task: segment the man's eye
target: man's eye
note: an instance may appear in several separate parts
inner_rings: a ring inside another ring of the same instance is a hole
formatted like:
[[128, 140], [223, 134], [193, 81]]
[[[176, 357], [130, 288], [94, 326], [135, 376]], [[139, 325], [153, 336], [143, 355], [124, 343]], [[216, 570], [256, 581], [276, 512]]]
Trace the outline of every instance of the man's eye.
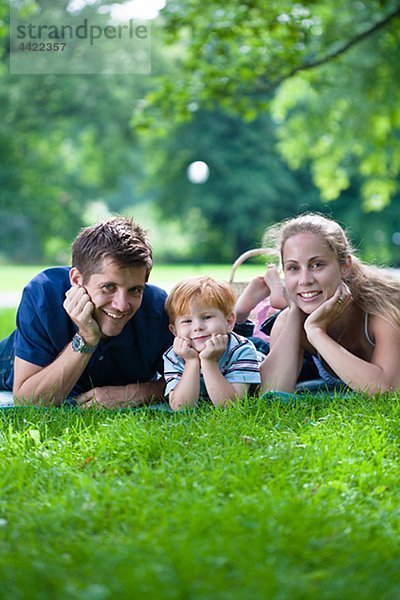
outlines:
[[140, 287], [130, 288], [130, 293], [133, 295], [142, 295], [143, 293], [143, 289]]
[[113, 285], [115, 284], [107, 284], [103, 286], [103, 289], [106, 291], [113, 291], [115, 286]]

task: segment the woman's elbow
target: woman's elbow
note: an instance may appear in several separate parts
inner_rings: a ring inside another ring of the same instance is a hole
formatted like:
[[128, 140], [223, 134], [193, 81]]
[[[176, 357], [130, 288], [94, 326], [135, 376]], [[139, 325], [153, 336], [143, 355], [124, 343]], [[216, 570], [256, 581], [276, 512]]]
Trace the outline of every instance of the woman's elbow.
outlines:
[[372, 384], [368, 384], [367, 386], [356, 388], [355, 391], [365, 394], [370, 397], [377, 395], [380, 395], [388, 393], [395, 393], [400, 387], [397, 381], [396, 382], [390, 381], [382, 381], [380, 382], [376, 382]]

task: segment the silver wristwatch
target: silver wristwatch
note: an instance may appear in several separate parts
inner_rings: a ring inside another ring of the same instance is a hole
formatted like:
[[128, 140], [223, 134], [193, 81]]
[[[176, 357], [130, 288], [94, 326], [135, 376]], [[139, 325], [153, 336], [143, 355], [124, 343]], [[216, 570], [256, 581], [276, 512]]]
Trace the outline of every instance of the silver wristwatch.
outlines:
[[71, 345], [72, 343], [72, 349], [76, 352], [89, 354], [94, 353], [97, 347], [98, 346], [92, 346], [86, 345], [86, 344], [82, 337], [77, 333], [73, 336], [72, 340]]

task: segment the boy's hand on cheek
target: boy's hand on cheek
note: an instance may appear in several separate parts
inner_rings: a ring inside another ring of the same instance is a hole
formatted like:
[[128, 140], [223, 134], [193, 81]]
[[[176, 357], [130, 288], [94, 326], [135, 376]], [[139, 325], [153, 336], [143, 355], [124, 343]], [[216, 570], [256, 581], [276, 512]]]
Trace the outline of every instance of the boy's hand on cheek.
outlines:
[[199, 354], [190, 344], [190, 340], [176, 336], [174, 340], [173, 347], [175, 354], [185, 360], [185, 361], [199, 358]]
[[214, 335], [206, 342], [205, 347], [199, 354], [200, 360], [211, 360], [218, 361], [223, 354], [227, 346], [228, 340], [228, 334], [218, 334]]

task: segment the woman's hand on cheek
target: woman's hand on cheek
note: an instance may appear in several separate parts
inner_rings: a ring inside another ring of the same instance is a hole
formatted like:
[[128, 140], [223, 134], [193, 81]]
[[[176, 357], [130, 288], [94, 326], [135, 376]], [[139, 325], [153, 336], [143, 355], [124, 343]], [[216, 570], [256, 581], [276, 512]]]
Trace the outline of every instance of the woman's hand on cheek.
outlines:
[[318, 328], [326, 332], [330, 324], [342, 316], [347, 307], [352, 301], [352, 296], [349, 288], [346, 283], [341, 282], [332, 297], [324, 302], [314, 311], [308, 316], [305, 322], [304, 326], [307, 336], [314, 327]]

